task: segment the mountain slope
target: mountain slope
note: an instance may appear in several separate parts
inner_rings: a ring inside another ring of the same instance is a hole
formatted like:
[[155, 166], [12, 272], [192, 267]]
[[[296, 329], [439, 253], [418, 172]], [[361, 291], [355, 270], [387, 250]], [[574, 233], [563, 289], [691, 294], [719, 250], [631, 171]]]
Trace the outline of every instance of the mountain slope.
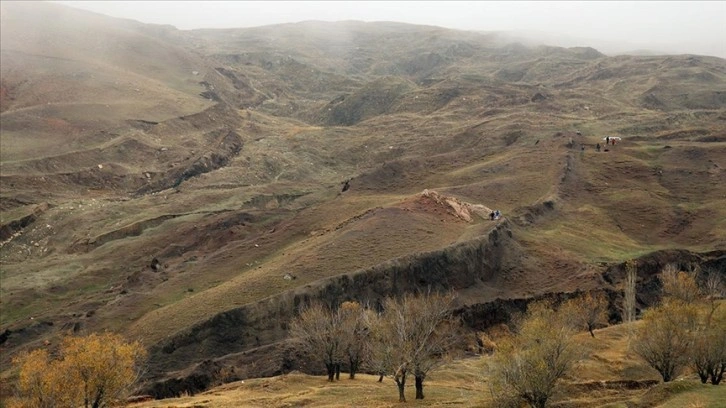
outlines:
[[[159, 384], [211, 357], [236, 361], [283, 356], [286, 320], [294, 313], [295, 300], [321, 296], [331, 303], [354, 297], [379, 297], [432, 285], [460, 290], [463, 308], [586, 288], [618, 292], [618, 283], [604, 277], [626, 259], [642, 257], [642, 275], [666, 261], [723, 268], [726, 234], [726, 61], [700, 56], [607, 57], [592, 49], [500, 45], [494, 36], [395, 23], [313, 22], [247, 29], [185, 31], [110, 18], [50, 4], [2, 3], [2, 72], [0, 152], [1, 330], [6, 330], [2, 367], [7, 368], [9, 355], [67, 331], [116, 330], [152, 347], [151, 375]], [[348, 280], [381, 282], [379, 292], [354, 291]], [[487, 218], [491, 209], [502, 209], [505, 219], [494, 222]], [[218, 341], [213, 333], [228, 333], [224, 347], [210, 347]], [[623, 138], [616, 146], [603, 146], [606, 135]], [[255, 324], [226, 327], [242, 316]], [[478, 209], [463, 217], [461, 208]], [[149, 267], [155, 257], [162, 267]]]

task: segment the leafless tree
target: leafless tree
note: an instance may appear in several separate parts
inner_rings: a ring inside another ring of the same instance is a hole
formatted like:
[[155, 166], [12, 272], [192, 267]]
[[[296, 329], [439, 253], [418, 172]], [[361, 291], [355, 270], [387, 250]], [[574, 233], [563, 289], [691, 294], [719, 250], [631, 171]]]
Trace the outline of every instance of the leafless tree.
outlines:
[[385, 301], [383, 306], [384, 310], [373, 330], [378, 341], [374, 348], [378, 349], [378, 359], [385, 357], [390, 359], [385, 368], [391, 372], [398, 387], [400, 402], [406, 402], [404, 392], [407, 376], [413, 374], [415, 381], [416, 399], [424, 399], [423, 387], [427, 374], [442, 362], [447, 353], [461, 338], [458, 328], [458, 322], [453, 316], [454, 294], [446, 294], [406, 295], [398, 299], [390, 298]]
[[343, 336], [342, 343], [343, 354], [347, 359], [349, 366], [349, 378], [353, 380], [363, 361], [368, 357], [370, 348], [370, 333], [366, 317], [366, 312], [362, 306], [356, 302], [344, 302], [337, 311], [340, 316], [341, 328]]
[[312, 356], [321, 358], [325, 366], [329, 381], [335, 381], [336, 372], [339, 373], [343, 350], [343, 339], [344, 335], [342, 327], [341, 314], [331, 310], [320, 303], [312, 303], [302, 309], [298, 317], [291, 322], [290, 335], [297, 340], [303, 350]]

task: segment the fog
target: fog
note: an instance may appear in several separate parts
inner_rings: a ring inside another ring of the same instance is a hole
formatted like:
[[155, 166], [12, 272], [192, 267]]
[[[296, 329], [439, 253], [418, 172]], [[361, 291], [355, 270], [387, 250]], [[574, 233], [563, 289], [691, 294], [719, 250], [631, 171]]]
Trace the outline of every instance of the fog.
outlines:
[[587, 1], [543, 2], [514, 1], [440, 2], [389, 1], [359, 2], [334, 1], [316, 2], [292, 1], [231, 2], [205, 1], [56, 1], [59, 3], [116, 17], [128, 18], [148, 23], [172, 25], [180, 29], [249, 27], [309, 20], [336, 21], [344, 20], [387, 21], [432, 25], [456, 29], [483, 31], [506, 31], [523, 41], [563, 46], [591, 46], [607, 54], [639, 52], [679, 54], [686, 53], [726, 57], [726, 1], [673, 1], [601, 2]]

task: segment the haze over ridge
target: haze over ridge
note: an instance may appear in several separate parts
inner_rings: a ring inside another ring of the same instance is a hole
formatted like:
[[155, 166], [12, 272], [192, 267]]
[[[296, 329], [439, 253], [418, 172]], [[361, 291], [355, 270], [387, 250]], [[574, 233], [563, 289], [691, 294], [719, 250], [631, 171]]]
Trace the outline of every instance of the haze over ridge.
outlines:
[[726, 58], [726, 29], [722, 23], [726, 12], [726, 1], [686, 2], [682, 1], [666, 2], [535, 2], [527, 1], [505, 2], [475, 2], [463, 1], [439, 2], [353, 2], [347, 1], [325, 2], [318, 1], [270, 2], [184, 2], [56, 1], [63, 4], [112, 16], [132, 19], [147, 23], [170, 24], [180, 29], [251, 27], [309, 20], [338, 21], [342, 20], [393, 21], [475, 31], [503, 31], [512, 33], [519, 40], [527, 40], [557, 46], [591, 46], [607, 54], [642, 52], [665, 54], [699, 54]]

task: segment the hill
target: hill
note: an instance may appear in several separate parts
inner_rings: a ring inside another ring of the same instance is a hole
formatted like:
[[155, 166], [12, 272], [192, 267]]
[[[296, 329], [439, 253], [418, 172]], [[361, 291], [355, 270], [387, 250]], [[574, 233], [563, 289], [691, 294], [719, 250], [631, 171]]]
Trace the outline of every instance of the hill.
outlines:
[[[246, 29], [184, 31], [106, 17], [51, 4], [8, 2], [1, 4], [0, 197], [2, 369], [6, 377], [13, 353], [54, 341], [60, 333], [110, 329], [144, 342], [151, 350], [151, 363], [145, 386], [173, 394], [184, 390], [170, 383], [204, 369], [204, 361], [252, 367], [246, 377], [278, 374], [298, 367], [285, 345], [287, 323], [301, 300], [318, 297], [332, 304], [348, 299], [374, 302], [388, 295], [430, 287], [458, 290], [468, 325], [480, 329], [503, 321], [533, 298], [587, 290], [607, 291], [618, 302], [624, 261], [638, 257], [642, 308], [657, 298], [653, 276], [666, 262], [726, 272], [726, 60], [693, 55], [607, 57], [593, 49], [500, 44], [496, 36], [395, 23], [312, 22]], [[619, 144], [604, 146], [605, 136], [621, 137]], [[487, 215], [495, 208], [505, 217], [493, 222]], [[264, 368], [246, 363], [271, 360]]]

